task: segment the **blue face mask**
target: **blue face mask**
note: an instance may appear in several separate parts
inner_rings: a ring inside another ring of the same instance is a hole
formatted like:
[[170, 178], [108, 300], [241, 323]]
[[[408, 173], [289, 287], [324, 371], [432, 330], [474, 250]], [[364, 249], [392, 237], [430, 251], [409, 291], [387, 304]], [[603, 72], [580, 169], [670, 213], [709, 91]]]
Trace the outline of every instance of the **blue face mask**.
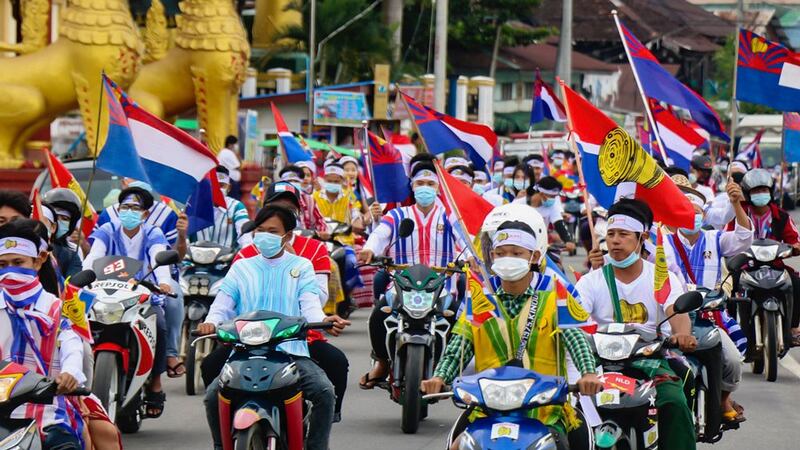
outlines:
[[142, 212], [129, 210], [119, 211], [119, 217], [121, 225], [127, 230], [132, 230], [142, 224]]
[[542, 204], [545, 207], [551, 207], [555, 205], [556, 199], [554, 198], [548, 198], [544, 200]]
[[57, 223], [56, 238], [61, 238], [65, 236], [69, 231], [70, 226], [70, 222], [69, 221], [65, 221], [59, 220]]
[[336, 194], [340, 193], [342, 189], [342, 185], [337, 183], [332, 183], [326, 182], [325, 181], [324, 186], [325, 191], [332, 194]]
[[609, 255], [606, 258], [608, 263], [614, 267], [623, 269], [629, 267], [635, 263], [640, 257], [638, 252], [634, 251], [624, 259], [622, 261], [618, 261]]
[[254, 232], [253, 242], [256, 246], [261, 254], [266, 257], [269, 258], [273, 257], [279, 253], [283, 247], [283, 238], [282, 236], [267, 232]]
[[419, 186], [414, 189], [414, 196], [416, 201], [419, 206], [425, 207], [429, 206], [433, 204], [435, 200], [437, 191], [433, 187], [427, 186]]
[[513, 186], [518, 192], [527, 188], [529, 184], [527, 180], [514, 180], [513, 182]]
[[751, 203], [755, 206], [765, 206], [770, 203], [771, 197], [771, 193], [757, 193], [755, 194], [751, 194], [750, 199], [751, 197]]
[[479, 195], [483, 195], [486, 191], [486, 185], [482, 184], [473, 184], [472, 188], [474, 192], [478, 193]]
[[492, 178], [494, 182], [494, 183], [499, 184], [503, 182], [503, 176], [502, 172], [498, 172], [498, 173], [493, 174]]
[[504, 186], [509, 188], [513, 187], [514, 180], [509, 178], [503, 180]]
[[686, 234], [694, 235], [701, 231], [703, 223], [703, 214], [695, 214], [694, 227], [691, 229], [684, 228], [680, 228], [680, 231]]

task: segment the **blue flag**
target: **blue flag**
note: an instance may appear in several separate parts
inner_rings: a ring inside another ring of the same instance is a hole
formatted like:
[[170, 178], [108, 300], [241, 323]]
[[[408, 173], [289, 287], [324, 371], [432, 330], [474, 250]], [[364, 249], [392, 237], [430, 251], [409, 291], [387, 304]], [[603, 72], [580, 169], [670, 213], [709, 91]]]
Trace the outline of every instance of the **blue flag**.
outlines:
[[215, 207], [213, 198], [212, 183], [210, 179], [206, 177], [199, 182], [195, 191], [192, 195], [187, 203], [185, 211], [188, 217], [189, 223], [188, 234], [194, 234], [204, 229], [214, 225], [214, 211]]

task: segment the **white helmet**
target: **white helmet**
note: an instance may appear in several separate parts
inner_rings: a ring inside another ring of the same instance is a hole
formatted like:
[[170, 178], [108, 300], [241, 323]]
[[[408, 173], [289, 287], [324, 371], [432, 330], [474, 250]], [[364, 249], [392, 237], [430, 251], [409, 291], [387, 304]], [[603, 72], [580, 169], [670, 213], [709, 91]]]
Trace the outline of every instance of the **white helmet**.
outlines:
[[517, 203], [510, 203], [495, 208], [490, 212], [484, 220], [479, 237], [481, 245], [481, 250], [484, 260], [487, 265], [491, 265], [492, 238], [498, 227], [503, 223], [507, 221], [520, 221], [530, 226], [533, 231], [537, 241], [537, 249], [540, 253], [540, 258], [537, 264], [541, 264], [544, 259], [548, 246], [548, 239], [547, 228], [543, 218], [537, 210], [525, 204]]

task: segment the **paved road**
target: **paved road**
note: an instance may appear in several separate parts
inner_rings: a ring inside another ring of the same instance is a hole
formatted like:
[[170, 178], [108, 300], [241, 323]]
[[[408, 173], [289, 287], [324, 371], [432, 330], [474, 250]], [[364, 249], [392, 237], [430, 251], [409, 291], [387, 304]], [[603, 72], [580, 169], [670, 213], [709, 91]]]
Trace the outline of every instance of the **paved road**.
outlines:
[[[421, 424], [419, 432], [415, 435], [404, 435], [400, 429], [400, 408], [389, 399], [385, 391], [360, 391], [357, 384], [358, 378], [367, 370], [369, 363], [369, 346], [366, 328], [367, 310], [361, 310], [353, 314], [354, 325], [335, 342], [350, 358], [350, 381], [343, 412], [343, 422], [334, 426], [331, 444], [333, 450], [365, 450], [382, 449], [425, 450], [442, 449], [451, 424], [460, 412], [446, 401], [431, 407], [429, 418]], [[778, 382], [766, 383], [762, 377], [747, 373], [735, 398], [745, 406], [748, 419], [739, 431], [726, 434], [722, 441], [713, 446], [704, 445], [699, 448], [719, 450], [749, 450], [753, 449], [792, 450], [800, 448], [800, 364], [800, 350], [796, 349], [782, 361]], [[164, 416], [157, 420], [146, 421], [138, 434], [124, 436], [125, 449], [137, 450], [166, 449], [174, 450], [210, 448], [210, 437], [206, 424], [201, 397], [187, 397], [183, 392], [183, 379], [165, 384], [168, 399]], [[580, 261], [570, 259], [567, 263], [580, 268]]]

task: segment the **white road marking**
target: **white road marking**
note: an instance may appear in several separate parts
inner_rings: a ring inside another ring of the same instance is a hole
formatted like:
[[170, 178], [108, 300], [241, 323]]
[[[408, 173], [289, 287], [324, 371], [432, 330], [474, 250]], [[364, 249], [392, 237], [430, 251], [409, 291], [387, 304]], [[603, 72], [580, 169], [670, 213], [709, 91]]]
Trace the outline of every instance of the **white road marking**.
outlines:
[[800, 364], [792, 356], [792, 354], [787, 354], [784, 358], [780, 360], [780, 365], [785, 369], [793, 373], [796, 377], [800, 378]]

